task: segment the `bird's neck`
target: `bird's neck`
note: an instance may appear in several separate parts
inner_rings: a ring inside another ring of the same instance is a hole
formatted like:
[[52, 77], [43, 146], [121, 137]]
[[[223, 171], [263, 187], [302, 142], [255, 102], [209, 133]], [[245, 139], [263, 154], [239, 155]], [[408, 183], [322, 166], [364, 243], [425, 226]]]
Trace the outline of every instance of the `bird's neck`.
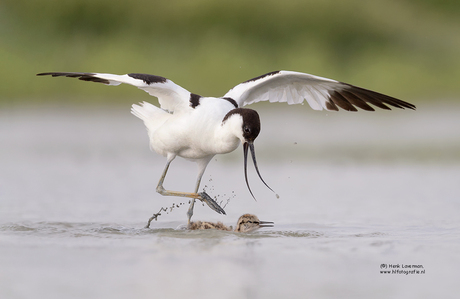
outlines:
[[236, 119], [229, 119], [216, 128], [215, 135], [215, 144], [216, 148], [220, 154], [228, 153], [236, 149], [241, 142], [238, 134], [241, 134], [241, 121], [235, 118]]

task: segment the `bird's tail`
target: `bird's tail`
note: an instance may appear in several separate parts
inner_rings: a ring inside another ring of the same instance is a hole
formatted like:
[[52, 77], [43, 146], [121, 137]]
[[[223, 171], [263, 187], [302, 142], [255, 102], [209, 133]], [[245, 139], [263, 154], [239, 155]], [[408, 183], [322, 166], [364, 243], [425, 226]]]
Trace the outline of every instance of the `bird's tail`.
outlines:
[[141, 105], [133, 104], [131, 109], [131, 113], [145, 122], [146, 122], [153, 119], [154, 118], [159, 116], [159, 114], [163, 114], [166, 112], [161, 109], [147, 102], [143, 102], [139, 104]]

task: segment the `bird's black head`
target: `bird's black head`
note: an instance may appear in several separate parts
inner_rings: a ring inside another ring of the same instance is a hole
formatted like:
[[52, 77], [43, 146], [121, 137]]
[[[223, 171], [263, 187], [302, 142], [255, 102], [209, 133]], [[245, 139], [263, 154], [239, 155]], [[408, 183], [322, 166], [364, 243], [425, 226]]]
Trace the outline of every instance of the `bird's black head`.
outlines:
[[233, 115], [237, 114], [241, 116], [243, 121], [242, 122], [242, 133], [243, 137], [246, 142], [252, 142], [256, 139], [260, 132], [260, 119], [258, 114], [255, 110], [244, 108], [236, 108], [227, 113], [222, 122], [224, 122]]

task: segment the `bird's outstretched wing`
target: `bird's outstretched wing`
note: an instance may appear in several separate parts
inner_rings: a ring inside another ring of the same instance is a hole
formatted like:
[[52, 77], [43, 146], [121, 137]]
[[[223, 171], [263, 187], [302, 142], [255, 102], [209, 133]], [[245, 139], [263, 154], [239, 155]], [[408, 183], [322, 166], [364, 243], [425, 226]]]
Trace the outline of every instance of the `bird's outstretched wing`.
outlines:
[[391, 110], [387, 105], [393, 106], [399, 108], [403, 108], [415, 109], [415, 106], [411, 104], [386, 95], [348, 84], [333, 80], [303, 73], [288, 71], [275, 71], [252, 79], [244, 82], [231, 89], [224, 97], [234, 99], [240, 107], [260, 101], [281, 102], [286, 102], [289, 104], [298, 104], [303, 103], [305, 99], [314, 110], [322, 110], [322, 109], [339, 111], [339, 107], [345, 110], [352, 111], [357, 111], [356, 107], [370, 111], [375, 111], [369, 104], [371, 104], [382, 109]]
[[39, 73], [38, 76], [50, 75], [54, 77], [62, 76], [76, 78], [86, 81], [90, 81], [115, 86], [119, 85], [122, 83], [129, 84], [137, 87], [158, 98], [161, 108], [172, 112], [177, 111], [185, 107], [189, 107], [189, 101], [192, 94], [188, 91], [170, 80], [163, 77], [153, 75], [134, 73], [119, 75], [100, 73], [89, 73], [67, 72], [48, 72], [46, 73]]

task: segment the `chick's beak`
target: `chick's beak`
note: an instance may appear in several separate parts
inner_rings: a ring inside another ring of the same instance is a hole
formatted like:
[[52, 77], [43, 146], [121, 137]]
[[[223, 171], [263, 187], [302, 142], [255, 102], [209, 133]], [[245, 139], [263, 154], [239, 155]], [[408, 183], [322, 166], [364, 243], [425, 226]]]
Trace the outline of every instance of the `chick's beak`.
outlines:
[[274, 222], [260, 221], [259, 222], [259, 227], [272, 227], [274, 226]]

